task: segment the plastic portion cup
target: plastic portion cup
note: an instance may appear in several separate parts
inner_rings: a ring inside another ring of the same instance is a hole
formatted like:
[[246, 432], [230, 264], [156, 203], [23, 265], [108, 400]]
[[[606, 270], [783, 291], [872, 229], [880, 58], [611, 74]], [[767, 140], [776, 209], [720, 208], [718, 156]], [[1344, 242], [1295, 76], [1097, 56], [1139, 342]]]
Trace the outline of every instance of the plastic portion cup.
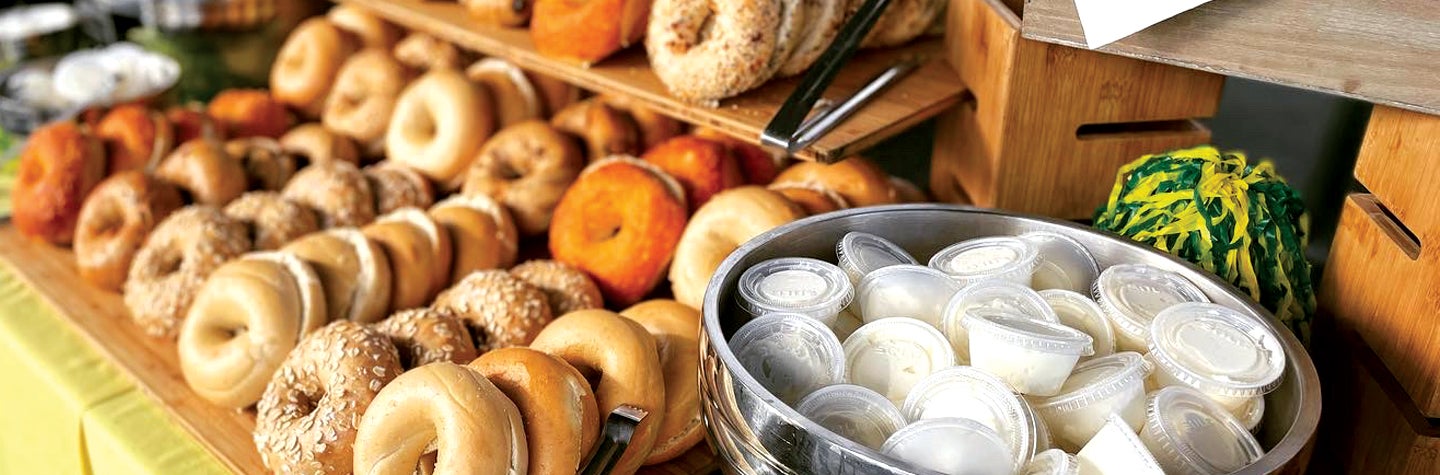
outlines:
[[1246, 403], [1232, 413], [1249, 432], [1255, 434], [1259, 428], [1265, 413], [1266, 405], [1264, 396], [1257, 396], [1252, 398]]
[[1017, 393], [1016, 397], [1023, 403], [1026, 410], [1025, 416], [1027, 423], [1032, 429], [1035, 434], [1036, 446], [1036, 453], [1056, 447], [1051, 432], [1043, 418], [1039, 416], [1027, 399]]
[[1012, 475], [1016, 469], [1012, 456], [999, 436], [992, 429], [972, 420], [957, 418], [940, 418], [917, 421], [899, 430], [884, 443], [882, 450], [884, 454], [936, 472], [951, 474], [984, 475]]
[[972, 365], [997, 376], [1006, 382], [1019, 393], [1034, 396], [1051, 396], [1058, 393], [1080, 357], [1093, 353], [1091, 338], [1084, 333], [1057, 323], [1036, 320], [1001, 310], [981, 308], [970, 310], [962, 321], [968, 331]]
[[740, 362], [758, 382], [784, 403], [792, 405], [816, 389], [843, 381], [845, 368], [844, 349], [829, 328], [806, 316], [795, 314], [778, 313], [757, 318], [743, 325], [729, 340], [732, 351]]
[[1094, 284], [1093, 293], [1095, 300], [1104, 311], [1111, 322], [1116, 334], [1116, 350], [1123, 351], [1147, 352], [1151, 321], [1162, 311], [1180, 303], [1210, 301], [1200, 289], [1181, 275], [1146, 265], [1116, 265], [1104, 270]]
[[771, 313], [794, 313], [808, 316], [830, 326], [834, 324], [836, 316], [851, 300], [854, 294], [853, 287], [844, 272], [839, 267], [823, 261], [807, 258], [778, 258], [761, 262], [747, 269], [740, 278], [738, 297], [740, 306], [753, 316], [761, 316]]
[[1164, 471], [1134, 430], [1118, 416], [1111, 415], [1104, 426], [1076, 455], [1082, 473], [1088, 475], [1165, 475]]
[[837, 243], [836, 252], [838, 265], [847, 273], [853, 285], [858, 287], [861, 279], [870, 272], [894, 265], [917, 265], [918, 261], [901, 247], [888, 240], [872, 234], [860, 232], [849, 232]]
[[1138, 430], [1145, 421], [1145, 397], [1144, 380], [1151, 369], [1139, 353], [1122, 352], [1108, 356], [1094, 359], [1078, 364], [1061, 388], [1060, 394], [1037, 401], [1033, 407], [1046, 421], [1056, 436], [1059, 447], [1072, 451], [1082, 448], [1103, 426], [1110, 414], [1118, 414], [1132, 430]]
[[907, 422], [898, 409], [885, 397], [867, 388], [850, 384], [836, 384], [819, 389], [802, 399], [796, 409], [799, 413], [838, 435], [878, 451], [885, 441], [896, 431], [905, 426]]
[[929, 324], [913, 318], [892, 317], [865, 324], [855, 331], [843, 344], [846, 367], [845, 376], [850, 383], [866, 387], [880, 393], [897, 406], [901, 405], [914, 385], [932, 373], [955, 365], [953, 354], [943, 335]]
[[1041, 290], [1039, 294], [1053, 310], [1061, 323], [1086, 333], [1092, 337], [1095, 353], [1089, 358], [1097, 358], [1110, 355], [1115, 352], [1115, 333], [1103, 310], [1088, 296], [1073, 291], [1058, 289]]
[[1040, 453], [1033, 457], [1020, 473], [1024, 475], [1077, 475], [1081, 474], [1078, 460], [1073, 456], [1059, 449], [1051, 449]]
[[1167, 473], [1184, 475], [1231, 473], [1253, 463], [1263, 455], [1264, 451], [1251, 433], [1227, 411], [1204, 395], [1186, 387], [1167, 387], [1151, 395], [1147, 403], [1146, 422], [1139, 436]]
[[1023, 400], [1016, 396], [1008, 384], [996, 377], [976, 368], [960, 366], [936, 372], [923, 379], [913, 387], [902, 408], [902, 412], [912, 421], [941, 418], [962, 418], [976, 421], [994, 430], [1006, 443], [1008, 449], [1015, 457], [1016, 466], [1022, 465], [1037, 452], [1034, 428]]
[[994, 279], [1005, 280], [1029, 287], [1038, 259], [1038, 251], [1031, 242], [1015, 237], [990, 237], [963, 241], [943, 249], [931, 258], [928, 265], [949, 275], [965, 286], [981, 281]]
[[946, 305], [960, 288], [959, 284], [945, 274], [930, 268], [916, 265], [895, 265], [871, 272], [862, 279], [858, 289], [857, 307], [864, 322], [869, 323], [886, 317], [906, 317], [915, 318], [940, 328]]
[[1175, 306], [1162, 312], [1153, 320], [1150, 356], [1157, 366], [1156, 382], [1163, 386], [1183, 385], [1197, 390], [1234, 412], [1253, 398], [1267, 393], [1279, 386], [1287, 361], [1283, 346], [1271, 328], [1255, 318], [1221, 305], [1208, 303], [1189, 303]]
[[968, 333], [961, 321], [969, 310], [982, 308], [1001, 310], [1039, 320], [1060, 323], [1057, 315], [1044, 299], [1032, 289], [1015, 283], [1001, 280], [986, 280], [966, 287], [955, 294], [945, 306], [941, 328], [955, 349], [957, 360], [963, 364], [970, 362]]
[[1019, 237], [1029, 242], [1036, 247], [1038, 253], [1037, 264], [1032, 277], [1031, 287], [1037, 290], [1060, 289], [1078, 292], [1088, 292], [1099, 274], [1099, 268], [1093, 256], [1084, 245], [1072, 238], [1057, 233], [1038, 231], [1024, 234]]
[[855, 306], [851, 305], [840, 312], [831, 328], [834, 332], [837, 339], [843, 342], [846, 339], [857, 329], [864, 324], [858, 316], [854, 314], [852, 310]]

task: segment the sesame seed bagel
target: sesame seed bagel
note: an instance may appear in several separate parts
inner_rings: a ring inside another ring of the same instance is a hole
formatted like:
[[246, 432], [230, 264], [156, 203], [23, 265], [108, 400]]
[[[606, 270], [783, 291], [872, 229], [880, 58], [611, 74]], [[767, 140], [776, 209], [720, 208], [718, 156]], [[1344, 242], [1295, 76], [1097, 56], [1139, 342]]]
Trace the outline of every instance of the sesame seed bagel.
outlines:
[[254, 250], [275, 250], [296, 239], [319, 230], [319, 224], [314, 211], [282, 197], [279, 193], [266, 191], [256, 191], [247, 193], [229, 204], [223, 209], [225, 214], [250, 226]]
[[790, 59], [805, 36], [813, 14], [808, 8], [808, 3], [803, 0], [779, 0], [780, 10], [779, 27], [776, 34], [776, 44], [775, 51], [769, 59], [763, 79], [750, 87], [757, 87], [765, 81], [774, 76]]
[[552, 319], [551, 310], [542, 291], [502, 270], [484, 270], [473, 273], [439, 295], [432, 306], [437, 310], [453, 314], [465, 321], [476, 341], [476, 347], [481, 353], [500, 348], [528, 345]]
[[285, 150], [276, 139], [260, 136], [232, 140], [225, 143], [225, 152], [240, 162], [247, 178], [247, 189], [277, 191], [283, 188], [296, 172], [298, 165], [296, 158]]
[[543, 474], [568, 474], [577, 472], [599, 436], [601, 421], [594, 393], [581, 373], [560, 358], [529, 348], [504, 348], [487, 353], [467, 365], [482, 374], [516, 404], [522, 420], [527, 441], [530, 473]]
[[859, 1], [845, 0], [803, 0], [806, 6], [806, 20], [807, 26], [792, 53], [777, 72], [780, 77], [795, 76], [807, 70], [835, 40], [841, 28], [853, 12], [849, 4], [859, 5]]
[[408, 370], [441, 361], [459, 364], [469, 363], [478, 356], [471, 336], [462, 321], [452, 315], [427, 308], [415, 308], [399, 311], [386, 319], [374, 324], [373, 328], [388, 337], [398, 350], [402, 366]]
[[931, 25], [947, 3], [946, 0], [895, 0], [878, 19], [870, 32], [861, 42], [861, 48], [873, 48], [895, 46], [907, 43], [923, 34]]
[[518, 265], [509, 270], [511, 274], [538, 288], [545, 293], [553, 314], [559, 316], [580, 310], [604, 307], [601, 292], [594, 282], [582, 271], [572, 266], [553, 260], [532, 260]]
[[297, 173], [281, 192], [284, 197], [314, 210], [321, 219], [322, 227], [327, 228], [362, 226], [374, 220], [376, 213], [373, 191], [365, 177], [355, 165], [340, 160], [310, 165]]
[[405, 207], [428, 208], [434, 203], [434, 189], [423, 175], [408, 167], [389, 161], [383, 161], [362, 170], [374, 193], [377, 213], [386, 214]]
[[777, 47], [782, 12], [781, 2], [766, 0], [656, 0], [652, 7], [652, 14], [645, 45], [654, 71], [673, 96], [690, 102], [716, 104], [718, 100], [736, 95], [763, 82]]
[[196, 293], [210, 274], [224, 263], [249, 251], [251, 244], [247, 227], [242, 223], [226, 216], [216, 207], [196, 205], [180, 209], [161, 222], [148, 237], [132, 263], [124, 287], [124, 301], [132, 318], [148, 335], [173, 337], [179, 329]]

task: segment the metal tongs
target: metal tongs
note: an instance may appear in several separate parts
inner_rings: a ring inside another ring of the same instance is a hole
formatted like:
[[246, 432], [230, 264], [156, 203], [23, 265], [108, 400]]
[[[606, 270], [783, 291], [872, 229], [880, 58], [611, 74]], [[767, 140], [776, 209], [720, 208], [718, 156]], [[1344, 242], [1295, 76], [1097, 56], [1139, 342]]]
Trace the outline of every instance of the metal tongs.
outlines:
[[[907, 59], [890, 67], [872, 79], [858, 91], [837, 105], [825, 105], [817, 109], [815, 105], [883, 13], [891, 0], [867, 0], [844, 26], [835, 40], [806, 74], [795, 91], [783, 104], [761, 134], [760, 140], [763, 145], [783, 149], [790, 155], [807, 146], [845, 120], [879, 93], [918, 67], [920, 63], [915, 59]], [[805, 119], [815, 109], [814, 118]]]

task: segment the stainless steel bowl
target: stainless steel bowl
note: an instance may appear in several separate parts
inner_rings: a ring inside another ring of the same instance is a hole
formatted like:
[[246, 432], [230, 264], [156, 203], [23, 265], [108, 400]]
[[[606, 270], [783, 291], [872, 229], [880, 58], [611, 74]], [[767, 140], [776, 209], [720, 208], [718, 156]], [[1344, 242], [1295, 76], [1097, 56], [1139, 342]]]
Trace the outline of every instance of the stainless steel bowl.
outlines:
[[1065, 222], [947, 205], [926, 204], [856, 209], [807, 218], [772, 230], [743, 245], [723, 262], [708, 286], [703, 306], [701, 379], [702, 413], [710, 440], [719, 453], [728, 473], [781, 473], [888, 474], [929, 472], [883, 456], [875, 451], [842, 438], [801, 416], [769, 393], [743, 368], [729, 348], [728, 337], [751, 318], [736, 303], [736, 283], [745, 269], [768, 258], [799, 256], [834, 261], [835, 243], [848, 231], [861, 231], [880, 235], [904, 247], [922, 262], [947, 245], [970, 238], [998, 235], [1016, 235], [1031, 231], [1050, 231], [1076, 238], [1092, 252], [1102, 268], [1121, 263], [1142, 263], [1181, 273], [1197, 285], [1215, 302], [1262, 317], [1282, 336], [1289, 358], [1282, 386], [1266, 397], [1266, 415], [1257, 437], [1268, 453], [1238, 474], [1274, 473], [1295, 463], [1303, 467], [1309, 452], [1321, 413], [1320, 387], [1315, 367], [1298, 340], [1268, 312], [1213, 275], [1179, 259], [1120, 237]]

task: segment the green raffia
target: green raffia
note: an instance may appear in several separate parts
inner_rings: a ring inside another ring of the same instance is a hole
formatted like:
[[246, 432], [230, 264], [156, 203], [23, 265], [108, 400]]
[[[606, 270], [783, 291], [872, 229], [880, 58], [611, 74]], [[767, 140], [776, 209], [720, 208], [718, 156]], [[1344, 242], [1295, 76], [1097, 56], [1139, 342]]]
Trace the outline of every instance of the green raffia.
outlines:
[[1276, 174], [1269, 160], [1251, 167], [1242, 152], [1221, 152], [1210, 145], [1142, 157], [1121, 168], [1107, 203], [1096, 212], [1093, 226], [1129, 237], [1190, 261], [1228, 281], [1270, 310], [1307, 345], [1310, 338], [1310, 320], [1315, 308], [1310, 265], [1303, 255], [1307, 246], [1308, 218], [1298, 193]]

